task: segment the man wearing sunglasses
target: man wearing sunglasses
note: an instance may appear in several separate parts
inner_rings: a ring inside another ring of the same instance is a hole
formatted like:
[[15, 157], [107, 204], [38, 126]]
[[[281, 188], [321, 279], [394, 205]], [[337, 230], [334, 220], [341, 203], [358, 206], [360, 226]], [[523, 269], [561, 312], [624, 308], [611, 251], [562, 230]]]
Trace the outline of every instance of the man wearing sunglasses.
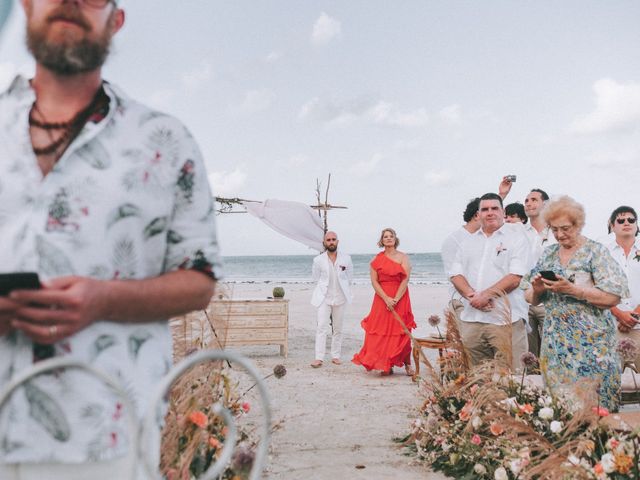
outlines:
[[[40, 359], [59, 356], [89, 364], [118, 381], [133, 400], [139, 416], [146, 410], [150, 394], [171, 364], [171, 337], [167, 319], [208, 305], [220, 272], [213, 203], [202, 158], [194, 139], [179, 121], [135, 102], [102, 78], [101, 71], [113, 37], [124, 25], [125, 15], [117, 0], [21, 0], [27, 18], [27, 45], [37, 64], [33, 79], [18, 77], [0, 97], [0, 264], [1, 272], [38, 272], [43, 288], [36, 290], [15, 290], [0, 299], [0, 388]], [[0, 478], [4, 480], [131, 479], [126, 453], [136, 448], [129, 443], [127, 413], [121, 400], [105, 386], [75, 370], [40, 375], [16, 393], [0, 412]]]
[[[620, 206], [613, 211], [608, 222], [608, 231], [616, 236], [607, 245], [612, 255], [620, 265], [627, 276], [631, 297], [623, 299], [620, 304], [611, 310], [618, 322], [618, 332], [620, 338], [630, 338], [640, 347], [640, 323], [634, 315], [640, 313], [640, 242], [638, 238], [638, 227], [636, 211], [632, 207], [626, 206]], [[636, 366], [640, 368], [640, 348], [637, 348], [639, 352], [635, 361]]]

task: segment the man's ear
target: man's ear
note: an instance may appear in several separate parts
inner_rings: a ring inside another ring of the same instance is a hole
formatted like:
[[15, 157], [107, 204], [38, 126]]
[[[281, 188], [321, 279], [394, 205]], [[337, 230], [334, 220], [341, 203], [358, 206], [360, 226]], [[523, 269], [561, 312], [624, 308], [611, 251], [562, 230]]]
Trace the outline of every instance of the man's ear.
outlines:
[[[119, 8], [115, 10], [114, 15], [115, 15], [112, 34], [114, 34], [118, 32], [123, 26], [125, 22], [125, 13], [123, 9]], [[29, 0], [22, 0], [23, 2]]]

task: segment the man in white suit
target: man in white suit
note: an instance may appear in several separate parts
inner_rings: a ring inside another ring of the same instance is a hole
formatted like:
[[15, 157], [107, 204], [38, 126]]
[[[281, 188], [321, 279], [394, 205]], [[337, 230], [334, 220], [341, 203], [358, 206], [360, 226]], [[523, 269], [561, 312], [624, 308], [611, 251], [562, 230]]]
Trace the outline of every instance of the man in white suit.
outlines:
[[352, 261], [349, 255], [338, 252], [338, 238], [335, 232], [330, 231], [325, 234], [323, 241], [325, 252], [313, 258], [312, 277], [317, 283], [312, 296], [311, 304], [318, 308], [317, 319], [317, 328], [315, 344], [315, 360], [310, 364], [314, 369], [322, 366], [324, 360], [326, 345], [326, 337], [331, 332], [331, 352], [332, 362], [337, 365], [341, 364], [340, 356], [342, 339], [342, 323], [346, 306], [353, 300], [350, 286], [353, 275], [353, 268]]

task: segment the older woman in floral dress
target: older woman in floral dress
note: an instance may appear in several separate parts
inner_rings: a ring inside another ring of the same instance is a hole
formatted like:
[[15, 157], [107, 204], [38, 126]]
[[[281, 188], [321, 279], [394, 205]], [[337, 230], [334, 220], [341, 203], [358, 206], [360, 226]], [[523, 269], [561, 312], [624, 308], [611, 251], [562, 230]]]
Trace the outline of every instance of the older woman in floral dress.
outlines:
[[[546, 248], [532, 271], [522, 279], [521, 288], [526, 289], [525, 298], [533, 305], [544, 303], [546, 312], [544, 322], [541, 355], [541, 364], [546, 366], [546, 378], [548, 387], [555, 393], [559, 393], [564, 387], [575, 385], [579, 379], [594, 380], [599, 386], [599, 404], [612, 411], [618, 411], [620, 388], [620, 364], [617, 353], [616, 326], [609, 309], [619, 303], [621, 297], [628, 296], [627, 280], [623, 272], [606, 247], [581, 235], [585, 217], [583, 206], [569, 197], [563, 196], [547, 205], [543, 215], [558, 243]], [[555, 272], [556, 280], [543, 279], [542, 271]]]

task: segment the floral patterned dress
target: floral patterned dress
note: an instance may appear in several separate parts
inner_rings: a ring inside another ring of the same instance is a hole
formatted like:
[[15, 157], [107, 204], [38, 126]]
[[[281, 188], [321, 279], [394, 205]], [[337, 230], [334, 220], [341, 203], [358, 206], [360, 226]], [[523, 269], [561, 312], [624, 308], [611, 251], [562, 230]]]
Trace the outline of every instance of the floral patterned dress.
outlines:
[[[542, 299], [546, 310], [541, 351], [541, 362], [547, 369], [547, 386], [555, 393], [560, 393], [563, 387], [574, 385], [581, 379], [592, 379], [599, 382], [599, 404], [614, 412], [619, 406], [620, 384], [620, 364], [617, 351], [615, 322], [609, 310], [598, 308], [589, 303], [564, 294], [546, 292]], [[530, 287], [532, 277], [543, 270], [552, 270], [580, 286], [594, 286], [603, 291], [623, 297], [629, 296], [626, 277], [605, 246], [588, 239], [575, 253], [566, 266], [560, 264], [558, 244], [546, 248], [532, 271], [522, 279], [521, 288], [526, 289]]]

